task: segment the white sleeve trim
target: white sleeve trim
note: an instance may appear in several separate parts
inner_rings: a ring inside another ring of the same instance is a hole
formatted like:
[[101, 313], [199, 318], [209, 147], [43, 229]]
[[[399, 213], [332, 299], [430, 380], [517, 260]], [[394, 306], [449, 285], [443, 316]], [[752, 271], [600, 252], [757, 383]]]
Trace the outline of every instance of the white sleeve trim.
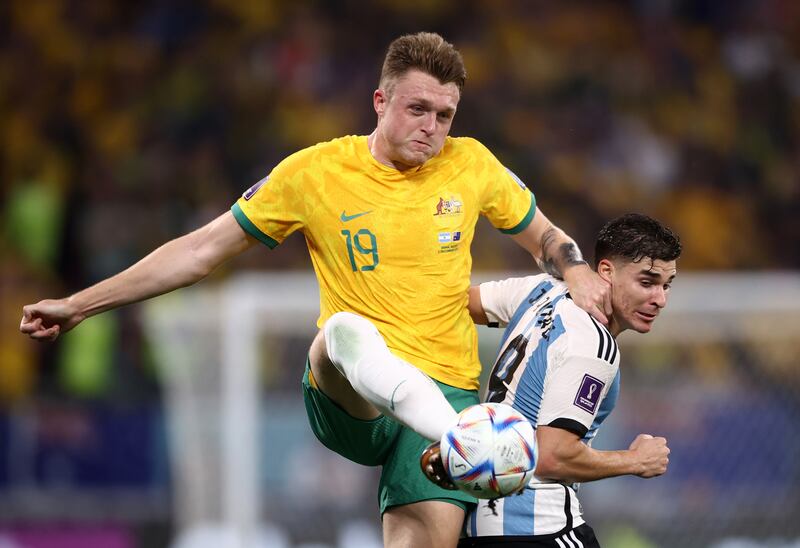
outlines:
[[543, 274], [519, 278], [508, 278], [504, 280], [485, 282], [480, 285], [480, 296], [483, 309], [490, 324], [497, 324], [502, 327], [507, 326], [522, 301], [547, 275]]

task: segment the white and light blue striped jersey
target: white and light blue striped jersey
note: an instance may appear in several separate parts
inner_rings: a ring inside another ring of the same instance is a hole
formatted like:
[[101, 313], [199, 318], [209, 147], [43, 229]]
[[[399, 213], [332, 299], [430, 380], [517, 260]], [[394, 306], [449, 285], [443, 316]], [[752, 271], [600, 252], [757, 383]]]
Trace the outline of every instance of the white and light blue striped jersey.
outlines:
[[[615, 340], [603, 325], [573, 303], [564, 283], [546, 274], [480, 284], [480, 297], [491, 327], [506, 327], [497, 359], [492, 371], [484, 400], [508, 404], [518, 410], [535, 426], [544, 425], [563, 428], [578, 434], [586, 444], [590, 444], [599, 426], [615, 406], [619, 389], [619, 352]], [[568, 531], [584, 523], [576, 492], [578, 486], [534, 477], [522, 494], [499, 499], [492, 504], [482, 499], [465, 522], [467, 536], [547, 535]]]

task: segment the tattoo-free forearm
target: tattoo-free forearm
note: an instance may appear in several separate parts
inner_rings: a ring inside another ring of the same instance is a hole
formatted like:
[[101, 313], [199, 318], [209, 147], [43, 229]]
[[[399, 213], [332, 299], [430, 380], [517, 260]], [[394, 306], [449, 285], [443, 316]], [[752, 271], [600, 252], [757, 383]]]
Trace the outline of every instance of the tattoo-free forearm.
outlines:
[[225, 261], [248, 248], [252, 242], [239, 227], [232, 215], [228, 212], [195, 231], [170, 241], [158, 248], [126, 270], [72, 296], [69, 300], [82, 316], [88, 317], [116, 307], [150, 298], [199, 281]]
[[191, 253], [190, 234], [166, 243], [141, 260], [124, 271], [74, 295], [69, 299], [81, 314], [88, 317], [123, 305], [153, 297], [192, 284], [201, 279], [208, 273], [194, 258]]
[[636, 474], [639, 470], [636, 455], [628, 450], [602, 451], [594, 449], [581, 442], [577, 436], [559, 429], [541, 425], [537, 430], [537, 441], [539, 445], [539, 460], [537, 464], [536, 475], [545, 478], [569, 482], [585, 482], [628, 474]]

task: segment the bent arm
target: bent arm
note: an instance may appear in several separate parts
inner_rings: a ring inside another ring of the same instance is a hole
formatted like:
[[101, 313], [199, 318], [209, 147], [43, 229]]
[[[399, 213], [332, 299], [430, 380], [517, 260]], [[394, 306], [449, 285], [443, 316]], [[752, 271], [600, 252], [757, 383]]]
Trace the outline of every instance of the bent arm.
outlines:
[[544, 426], [538, 426], [536, 431], [539, 456], [535, 473], [538, 477], [568, 482], [585, 482], [623, 475], [634, 475], [645, 478], [655, 477], [664, 473], [667, 467], [669, 450], [664, 439], [642, 434], [638, 436], [627, 450], [603, 451], [594, 449], [583, 443], [576, 434], [560, 428]]
[[572, 269], [577, 267], [582, 269], [591, 270], [582, 255], [575, 241], [567, 235], [564, 231], [557, 227], [537, 208], [534, 217], [526, 228], [512, 237], [519, 245], [531, 253], [541, 270], [559, 279], [565, 279]]
[[562, 230], [556, 226], [537, 208], [534, 217], [529, 225], [519, 233], [512, 236], [513, 240], [529, 252], [543, 271], [566, 282], [574, 302], [603, 324], [608, 324], [608, 318], [612, 313], [609, 284], [591, 269], [583, 257], [575, 241]]
[[468, 293], [468, 309], [471, 317], [474, 323], [480, 325], [488, 325], [488, 319], [481, 300], [480, 285], [477, 286], [470, 286]]
[[88, 317], [127, 304], [147, 299], [194, 283], [204, 278], [222, 263], [252, 246], [256, 241], [243, 230], [229, 211], [199, 229], [164, 244], [124, 271], [104, 280], [65, 299], [41, 301], [24, 307], [20, 330], [36, 339], [54, 339], [59, 333], [67, 331]]

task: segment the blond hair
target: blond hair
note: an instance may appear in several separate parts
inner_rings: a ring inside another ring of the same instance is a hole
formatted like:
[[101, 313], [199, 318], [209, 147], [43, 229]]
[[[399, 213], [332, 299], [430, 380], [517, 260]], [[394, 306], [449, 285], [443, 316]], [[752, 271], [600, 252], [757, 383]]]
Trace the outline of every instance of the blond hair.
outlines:
[[441, 84], [455, 83], [461, 94], [466, 80], [466, 71], [461, 55], [452, 44], [446, 41], [439, 34], [426, 32], [400, 36], [390, 44], [383, 64], [379, 86], [389, 92], [395, 80], [401, 77], [410, 70], [416, 69], [437, 78]]

